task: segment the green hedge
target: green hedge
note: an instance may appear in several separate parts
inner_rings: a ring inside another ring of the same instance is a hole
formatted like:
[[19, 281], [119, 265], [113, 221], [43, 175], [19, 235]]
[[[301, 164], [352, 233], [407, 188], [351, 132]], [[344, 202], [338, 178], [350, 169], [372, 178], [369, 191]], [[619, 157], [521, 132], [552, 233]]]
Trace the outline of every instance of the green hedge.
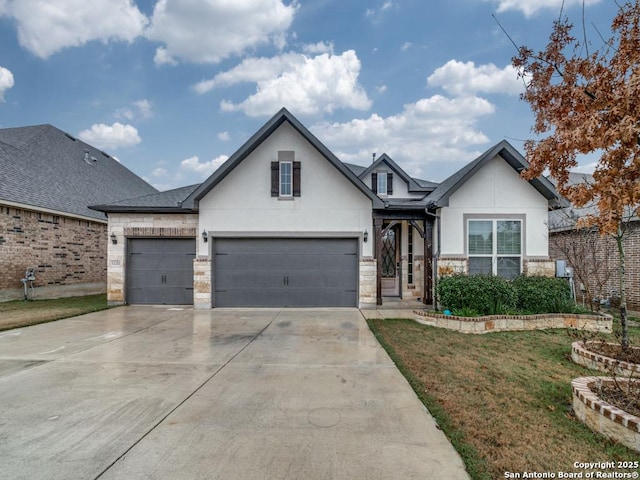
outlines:
[[520, 276], [511, 282], [496, 276], [478, 275], [469, 276], [460, 274], [440, 278], [438, 282], [437, 293], [441, 307], [455, 314], [465, 316], [503, 314], [525, 313], [529, 314], [570, 312], [575, 310], [575, 305], [572, 300], [569, 286], [566, 280], [561, 278], [539, 277], [535, 276], [529, 277]]
[[570, 286], [567, 280], [563, 278], [559, 278], [538, 276], [521, 276], [513, 279], [513, 284], [517, 292], [518, 299], [517, 301], [518, 309], [524, 312], [533, 313], [567, 313], [571, 312], [575, 309], [575, 305], [572, 299]]

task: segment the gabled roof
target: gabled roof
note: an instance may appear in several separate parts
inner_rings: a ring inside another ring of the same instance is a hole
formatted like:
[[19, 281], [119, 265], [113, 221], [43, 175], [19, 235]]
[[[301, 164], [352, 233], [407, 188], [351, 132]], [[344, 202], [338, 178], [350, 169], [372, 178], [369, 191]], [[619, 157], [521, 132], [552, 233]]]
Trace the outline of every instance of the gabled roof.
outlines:
[[182, 213], [192, 211], [181, 207], [186, 198], [194, 192], [202, 184], [196, 184], [188, 186], [174, 189], [157, 193], [140, 196], [111, 203], [107, 205], [95, 205], [88, 207], [94, 210], [106, 212], [131, 213], [158, 212], [171, 213]]
[[361, 180], [378, 168], [383, 163], [387, 165], [390, 169], [408, 185], [408, 191], [414, 193], [431, 192], [438, 184], [426, 185], [421, 185], [417, 181], [411, 177], [385, 153], [376, 160], [367, 168], [358, 175]]
[[157, 192], [158, 191], [106, 153], [48, 124], [35, 126], [0, 129], [0, 202], [100, 220], [106, 220], [105, 214], [88, 208], [92, 204], [105, 203], [129, 197]]
[[[473, 161], [446, 179], [426, 198], [429, 209], [433, 209], [448, 206], [450, 196], [486, 164], [498, 155], [502, 157], [515, 171], [519, 173], [526, 169], [529, 165], [525, 158], [507, 141], [503, 140], [488, 150]], [[557, 208], [563, 206], [564, 201], [557, 192], [553, 184], [546, 178], [541, 176], [528, 181], [536, 190], [548, 200], [550, 207]]]
[[220, 182], [241, 162], [247, 157], [285, 122], [289, 123], [293, 128], [317, 150], [321, 155], [341, 173], [358, 189], [372, 201], [374, 208], [380, 208], [384, 205], [381, 200], [343, 163], [286, 109], [284, 107], [275, 115], [204, 182], [186, 199], [183, 205], [186, 208], [198, 209], [199, 201], [206, 195]]

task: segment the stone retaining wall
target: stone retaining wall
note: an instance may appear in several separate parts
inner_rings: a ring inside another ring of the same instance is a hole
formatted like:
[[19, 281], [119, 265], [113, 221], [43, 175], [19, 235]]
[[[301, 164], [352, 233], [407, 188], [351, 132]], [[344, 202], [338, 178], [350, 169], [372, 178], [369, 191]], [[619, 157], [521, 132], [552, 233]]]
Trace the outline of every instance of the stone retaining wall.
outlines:
[[[573, 342], [571, 357], [574, 362], [589, 369], [609, 373], [614, 369], [616, 374], [630, 376], [634, 374], [637, 376], [640, 374], [640, 365], [619, 361], [615, 359], [595, 353], [584, 348], [581, 342]], [[587, 342], [587, 345], [590, 344], [599, 342]]]
[[[598, 381], [604, 384], [612, 384], [614, 379], [605, 377], [582, 377], [572, 380], [573, 408], [576, 416], [590, 428], [640, 453], [640, 418], [617, 408], [601, 400], [594, 392]], [[618, 382], [625, 382], [629, 380], [618, 379]]]
[[550, 314], [528, 315], [497, 315], [477, 317], [461, 317], [453, 315], [445, 315], [427, 311], [414, 311], [420, 323], [462, 332], [478, 334], [505, 331], [516, 331], [561, 328], [573, 328], [591, 331], [611, 333], [612, 329], [612, 316], [606, 315]]

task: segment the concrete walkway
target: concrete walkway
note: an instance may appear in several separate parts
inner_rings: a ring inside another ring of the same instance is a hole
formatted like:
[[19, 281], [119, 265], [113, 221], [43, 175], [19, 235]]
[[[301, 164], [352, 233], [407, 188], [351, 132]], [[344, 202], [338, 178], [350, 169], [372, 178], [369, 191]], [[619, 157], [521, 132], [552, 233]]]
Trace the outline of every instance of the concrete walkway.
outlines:
[[469, 479], [459, 457], [371, 333], [357, 309], [221, 310], [204, 311], [161, 307], [122, 307], [52, 323], [0, 332], [0, 479], [9, 479], [331, 479]]

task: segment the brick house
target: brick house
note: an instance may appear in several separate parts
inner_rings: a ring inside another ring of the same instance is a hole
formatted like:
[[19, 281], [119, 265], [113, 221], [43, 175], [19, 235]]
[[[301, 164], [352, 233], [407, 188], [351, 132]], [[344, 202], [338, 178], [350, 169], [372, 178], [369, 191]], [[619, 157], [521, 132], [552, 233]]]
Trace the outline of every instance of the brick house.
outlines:
[[518, 173], [527, 166], [525, 159], [507, 141], [500, 142], [440, 184], [412, 178], [387, 155], [382, 155], [367, 168], [343, 163], [285, 108], [276, 114], [202, 184], [91, 207], [109, 214], [109, 233], [117, 241], [108, 245], [108, 299], [111, 304], [136, 303], [193, 304], [196, 308], [264, 306], [340, 306], [363, 307], [381, 305], [388, 296], [432, 302], [434, 283], [441, 272], [493, 273], [510, 279], [522, 273], [554, 275], [554, 265], [548, 254], [548, 209], [557, 207], [560, 200], [552, 184], [544, 177], [525, 182]]
[[[554, 260], [565, 260], [573, 270], [578, 302], [588, 303], [602, 301], [616, 306], [619, 296], [619, 266], [617, 246], [615, 238], [609, 235], [600, 235], [596, 228], [576, 229], [576, 221], [585, 215], [598, 212], [594, 206], [587, 206], [583, 208], [567, 207], [549, 213], [549, 253]], [[626, 254], [626, 279], [627, 309], [640, 312], [640, 219], [632, 218], [627, 224], [627, 231], [623, 239], [623, 244]], [[592, 178], [589, 174], [580, 173], [570, 173], [569, 183], [589, 182]]]
[[36, 297], [45, 298], [104, 292], [106, 288], [107, 258], [107, 219], [104, 213], [89, 209], [88, 205], [156, 192], [156, 190], [109, 155], [50, 125], [0, 129], [0, 301], [23, 298], [23, 285], [21, 281], [28, 267], [35, 268]]

